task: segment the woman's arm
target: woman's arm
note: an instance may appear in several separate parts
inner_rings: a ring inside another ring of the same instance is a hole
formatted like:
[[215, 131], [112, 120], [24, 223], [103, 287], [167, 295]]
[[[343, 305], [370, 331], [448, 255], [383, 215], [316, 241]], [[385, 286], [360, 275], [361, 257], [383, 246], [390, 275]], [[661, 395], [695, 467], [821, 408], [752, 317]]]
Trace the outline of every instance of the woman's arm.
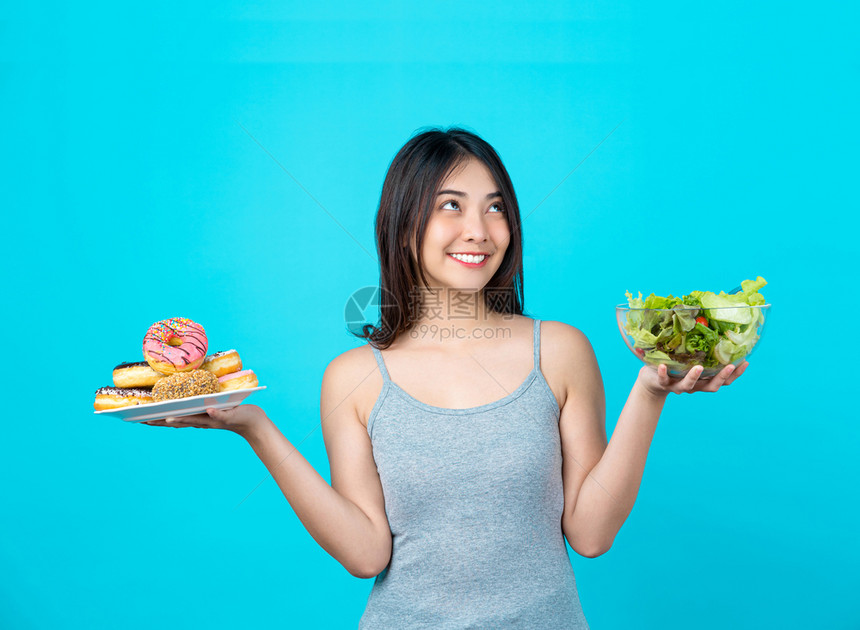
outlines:
[[647, 456], [666, 397], [669, 392], [715, 391], [724, 384], [729, 384], [744, 371], [746, 363], [733, 374], [731, 365], [709, 382], [697, 382], [700, 371], [694, 370], [683, 379], [669, 379], [664, 365], [656, 371], [646, 366], [642, 367], [607, 446], [605, 430], [605, 400], [602, 380], [593, 350], [585, 335], [573, 327], [556, 324], [555, 335], [559, 342], [553, 356], [556, 371], [563, 374], [566, 395], [559, 422], [563, 456], [564, 506], [562, 525], [565, 536], [573, 549], [584, 556], [595, 557], [607, 551], [632, 509], [636, 499], [644, 471]]
[[365, 365], [350, 351], [332, 361], [324, 373], [321, 395], [322, 428], [331, 469], [332, 485], [327, 482], [294, 447], [258, 406], [244, 405], [228, 410], [208, 410], [208, 414], [202, 414], [149, 423], [164, 426], [191, 426], [232, 430], [245, 438], [271, 474], [298, 517], [312, 537], [353, 575], [363, 578], [373, 577], [382, 571], [390, 560], [392, 539], [385, 511], [381, 485], [373, 458], [368, 434], [358, 415], [355, 391], [368, 375], [362, 372]]
[[[637, 497], [649, 449], [666, 396], [655, 395], [647, 391], [637, 380], [620, 415], [611, 439], [596, 463], [585, 475], [574, 504], [565, 510], [563, 524], [565, 535], [573, 548], [579, 553], [588, 557], [595, 557], [609, 550], [615, 537], [631, 511]], [[588, 444], [574, 446], [574, 450], [589, 449]]]
[[[283, 435], [270, 420], [245, 438], [269, 471], [299, 519], [316, 542], [356, 577], [371, 578], [381, 572], [389, 562], [391, 550], [391, 533], [383, 510], [376, 509], [373, 497], [373, 479], [365, 478], [357, 471], [352, 490], [352, 500], [339, 492], [323, 478]], [[344, 444], [350, 440], [349, 429], [328, 430], [327, 444], [330, 440], [343, 443], [343, 449], [350, 448]], [[323, 424], [338, 421], [329, 416]], [[336, 464], [331, 464], [333, 481]]]

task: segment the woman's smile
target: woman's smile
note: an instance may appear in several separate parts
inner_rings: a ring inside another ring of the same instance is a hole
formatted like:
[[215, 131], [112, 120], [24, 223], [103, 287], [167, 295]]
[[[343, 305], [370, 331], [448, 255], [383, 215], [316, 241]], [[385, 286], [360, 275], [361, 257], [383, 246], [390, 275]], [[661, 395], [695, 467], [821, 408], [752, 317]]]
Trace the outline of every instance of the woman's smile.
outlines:
[[488, 254], [481, 254], [477, 255], [471, 254], [449, 254], [447, 255], [462, 265], [473, 268], [478, 268], [484, 266], [489, 256]]

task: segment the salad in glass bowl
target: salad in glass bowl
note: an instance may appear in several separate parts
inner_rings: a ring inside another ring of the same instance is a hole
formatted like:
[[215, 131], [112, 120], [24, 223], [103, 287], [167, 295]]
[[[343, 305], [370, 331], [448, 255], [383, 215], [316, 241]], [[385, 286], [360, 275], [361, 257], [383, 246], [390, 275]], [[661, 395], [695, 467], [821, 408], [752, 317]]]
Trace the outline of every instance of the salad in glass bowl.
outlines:
[[682, 297], [662, 297], [652, 294], [643, 300], [641, 291], [636, 299], [627, 291], [628, 305], [617, 305], [616, 312], [618, 325], [624, 339], [631, 351], [645, 363], [656, 368], [659, 364], [666, 364], [671, 377], [682, 377], [697, 364], [704, 368], [699, 380], [712, 378], [728, 364], [739, 365], [748, 357], [761, 337], [770, 306], [759, 291], [768, 283], [760, 276], [755, 280], [745, 280], [738, 291], [731, 294], [695, 291]]

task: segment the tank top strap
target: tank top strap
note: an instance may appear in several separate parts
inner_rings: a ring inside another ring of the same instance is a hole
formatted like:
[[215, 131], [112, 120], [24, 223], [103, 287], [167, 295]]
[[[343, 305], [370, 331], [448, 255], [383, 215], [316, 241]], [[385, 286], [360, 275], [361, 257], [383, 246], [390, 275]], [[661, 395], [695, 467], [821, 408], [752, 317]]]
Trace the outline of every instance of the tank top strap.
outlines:
[[380, 350], [371, 344], [369, 344], [374, 354], [378, 366], [383, 378], [383, 381], [386, 382], [390, 381], [390, 378], [382, 356]]
[[540, 370], [540, 320], [536, 319], [534, 321], [534, 339], [533, 343], [534, 349], [534, 369], [538, 371]]

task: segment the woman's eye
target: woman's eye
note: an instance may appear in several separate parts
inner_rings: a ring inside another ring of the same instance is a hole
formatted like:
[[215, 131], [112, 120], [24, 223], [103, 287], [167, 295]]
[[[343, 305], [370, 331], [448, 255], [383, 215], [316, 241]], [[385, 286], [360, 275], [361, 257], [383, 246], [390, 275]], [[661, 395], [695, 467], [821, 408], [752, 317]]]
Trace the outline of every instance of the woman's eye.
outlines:
[[[459, 210], [461, 209], [458, 202], [454, 200], [450, 200], [446, 202], [440, 207], [443, 209]], [[504, 207], [502, 203], [495, 203], [490, 206], [490, 211], [493, 213], [504, 213]]]

